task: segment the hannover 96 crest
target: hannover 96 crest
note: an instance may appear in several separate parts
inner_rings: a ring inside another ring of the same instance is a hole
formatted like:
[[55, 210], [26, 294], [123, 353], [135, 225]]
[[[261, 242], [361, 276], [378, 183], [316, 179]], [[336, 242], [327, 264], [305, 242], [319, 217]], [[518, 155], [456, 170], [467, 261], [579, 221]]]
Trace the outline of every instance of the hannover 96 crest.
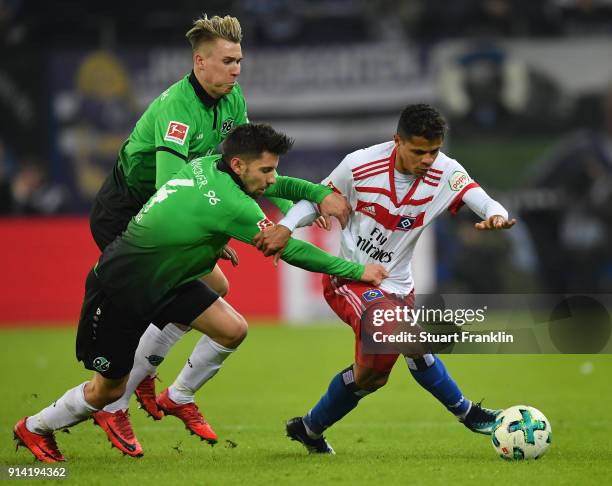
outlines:
[[221, 134], [225, 136], [226, 135], [230, 132], [234, 125], [234, 121], [232, 118], [228, 118], [223, 121], [221, 127]]

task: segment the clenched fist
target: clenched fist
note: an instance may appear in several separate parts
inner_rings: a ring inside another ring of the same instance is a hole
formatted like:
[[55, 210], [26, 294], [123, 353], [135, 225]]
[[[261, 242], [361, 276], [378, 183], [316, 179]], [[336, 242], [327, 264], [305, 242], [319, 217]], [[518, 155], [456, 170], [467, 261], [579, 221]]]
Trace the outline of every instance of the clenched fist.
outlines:
[[383, 280], [389, 276], [388, 272], [382, 265], [378, 264], [366, 264], [365, 269], [360, 279], [363, 282], [370, 284], [374, 286], [378, 286]]

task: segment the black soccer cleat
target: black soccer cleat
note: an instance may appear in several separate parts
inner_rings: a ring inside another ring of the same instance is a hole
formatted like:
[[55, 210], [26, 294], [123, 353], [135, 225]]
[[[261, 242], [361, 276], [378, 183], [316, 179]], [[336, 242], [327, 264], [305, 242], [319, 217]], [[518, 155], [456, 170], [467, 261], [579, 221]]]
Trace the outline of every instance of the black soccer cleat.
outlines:
[[325, 439], [322, 435], [320, 438], [313, 439], [309, 436], [303, 422], [302, 417], [295, 417], [286, 422], [286, 430], [287, 436], [292, 440], [297, 441], [303, 444], [307, 450], [309, 454], [329, 454], [334, 455], [335, 451]]
[[504, 410], [498, 410], [488, 409], [481, 406], [482, 401], [478, 403], [473, 403], [468, 413], [465, 418], [460, 420], [467, 428], [474, 432], [486, 435], [490, 435], [493, 431], [497, 416]]

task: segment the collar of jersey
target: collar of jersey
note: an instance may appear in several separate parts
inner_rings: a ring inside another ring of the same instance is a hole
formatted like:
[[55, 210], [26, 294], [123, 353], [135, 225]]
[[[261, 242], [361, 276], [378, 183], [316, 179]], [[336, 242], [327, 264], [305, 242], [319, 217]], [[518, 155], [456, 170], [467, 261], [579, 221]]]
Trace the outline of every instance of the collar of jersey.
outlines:
[[217, 169], [228, 174], [239, 187], [245, 193], [250, 196], [246, 191], [246, 189], [242, 181], [238, 176], [231, 168], [227, 162], [221, 157], [217, 162]]
[[211, 108], [219, 102], [220, 98], [216, 99], [209, 95], [206, 91], [201, 85], [195, 76], [194, 72], [192, 70], [189, 76], [189, 81], [193, 88], [196, 94], [201, 101], [206, 107]]

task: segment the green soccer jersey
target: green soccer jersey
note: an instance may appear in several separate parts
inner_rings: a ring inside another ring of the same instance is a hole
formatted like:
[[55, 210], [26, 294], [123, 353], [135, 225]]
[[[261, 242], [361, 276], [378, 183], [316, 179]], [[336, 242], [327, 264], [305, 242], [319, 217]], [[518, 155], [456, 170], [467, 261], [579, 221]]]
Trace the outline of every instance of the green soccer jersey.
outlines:
[[[179, 286], [211, 272], [230, 237], [250, 244], [258, 232], [271, 224], [255, 201], [244, 191], [240, 180], [218, 155], [195, 159], [178, 172], [155, 193], [132, 220], [124, 233], [106, 248], [96, 267], [96, 272], [107, 294], [140, 316], [149, 318], [166, 303], [170, 292]], [[307, 270], [326, 273], [359, 280], [364, 270], [364, 266], [332, 256], [307, 242], [291, 239], [281, 257], [289, 263]], [[318, 203], [332, 191], [327, 187], [288, 177], [278, 177], [276, 183], [269, 187], [264, 195], [296, 201], [306, 199]]]
[[215, 153], [217, 147], [225, 138], [234, 125], [240, 125], [248, 122], [246, 102], [238, 83], [230, 93], [218, 99], [213, 98], [201, 87], [193, 72], [171, 86], [153, 101], [138, 121], [132, 133], [120, 149], [118, 163], [124, 175], [131, 193], [143, 203], [174, 174], [184, 166], [186, 162], [195, 158]]
[[[183, 167], [187, 161], [199, 157], [213, 154], [233, 127], [248, 122], [247, 107], [240, 85], [236, 84], [232, 91], [218, 99], [213, 98], [201, 87], [193, 72], [170, 87], [154, 100], [139, 120], [130, 136], [120, 149], [118, 162], [130, 191], [136, 198], [140, 206], [175, 173]], [[292, 206], [291, 201], [271, 197], [269, 198], [285, 215]]]

